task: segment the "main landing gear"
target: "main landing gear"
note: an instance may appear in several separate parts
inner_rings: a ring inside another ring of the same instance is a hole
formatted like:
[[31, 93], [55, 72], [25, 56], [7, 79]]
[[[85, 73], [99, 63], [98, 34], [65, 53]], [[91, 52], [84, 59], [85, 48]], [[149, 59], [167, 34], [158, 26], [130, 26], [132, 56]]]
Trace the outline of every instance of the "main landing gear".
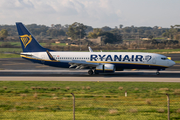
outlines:
[[160, 75], [160, 73], [157, 69], [156, 75]]
[[96, 70], [90, 69], [88, 72], [89, 75], [98, 74], [99, 74]]
[[91, 68], [88, 72], [89, 75], [92, 75], [93, 74], [93, 70]]

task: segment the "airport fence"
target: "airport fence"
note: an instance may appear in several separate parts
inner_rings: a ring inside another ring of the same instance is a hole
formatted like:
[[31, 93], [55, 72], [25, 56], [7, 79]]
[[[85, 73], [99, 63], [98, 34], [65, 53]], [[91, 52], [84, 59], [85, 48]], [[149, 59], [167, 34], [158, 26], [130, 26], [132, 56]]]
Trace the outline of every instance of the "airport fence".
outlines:
[[[144, 93], [128, 94], [128, 92], [123, 93], [111, 94], [99, 94], [97, 93], [89, 94], [81, 92], [79, 93], [70, 93], [53, 92], [58, 90], [61, 88], [54, 88], [50, 91], [45, 91], [49, 88], [36, 88], [37, 90], [33, 92], [29, 92], [28, 90], [20, 91], [15, 91], [17, 90], [11, 91], [5, 90], [0, 92], [0, 119], [30, 119], [39, 120], [54, 119], [67, 120], [71, 119], [82, 120], [93, 120], [97, 119], [114, 120], [154, 120], [158, 119], [159, 120], [163, 120], [168, 119], [168, 115], [171, 120], [180, 119], [180, 97], [179, 92], [176, 94], [169, 94], [163, 93], [154, 95], [150, 95], [154, 93]], [[67, 91], [70, 88], [66, 87]], [[87, 90], [91, 88], [86, 87]]]

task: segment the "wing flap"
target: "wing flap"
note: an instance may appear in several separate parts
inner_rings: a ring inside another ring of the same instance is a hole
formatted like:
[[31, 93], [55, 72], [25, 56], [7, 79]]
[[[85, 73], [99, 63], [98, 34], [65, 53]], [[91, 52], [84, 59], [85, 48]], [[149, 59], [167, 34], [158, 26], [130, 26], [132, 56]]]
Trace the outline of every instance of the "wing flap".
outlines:
[[91, 63], [84, 61], [73, 61], [68, 63], [71, 65], [69, 68], [76, 67], [75, 69], [81, 69], [87, 67], [95, 67], [99, 65], [99, 63]]

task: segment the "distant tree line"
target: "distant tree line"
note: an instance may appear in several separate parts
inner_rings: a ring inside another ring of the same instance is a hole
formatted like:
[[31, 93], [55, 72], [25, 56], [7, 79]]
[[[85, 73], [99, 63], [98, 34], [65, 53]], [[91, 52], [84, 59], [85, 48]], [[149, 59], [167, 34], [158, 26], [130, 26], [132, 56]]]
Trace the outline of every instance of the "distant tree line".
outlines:
[[0, 39], [4, 40], [5, 39], [6, 39], [8, 35], [8, 31], [6, 29], [2, 29], [0, 32]]
[[[119, 27], [111, 28], [107, 26], [105, 26], [101, 28], [94, 28], [91, 26], [84, 25], [83, 23], [74, 22], [74, 23], [70, 25], [52, 24], [50, 27], [45, 25], [40, 25], [34, 24], [26, 25], [27, 29], [36, 37], [41, 40], [44, 39], [57, 39], [63, 36], [63, 38], [67, 38], [69, 37], [73, 40], [78, 40], [86, 38], [86, 40], [91, 39], [95, 39], [99, 37], [101, 37], [104, 44], [110, 43], [111, 44], [118, 43], [122, 43], [123, 40], [136, 40], [142, 38], [148, 38], [155, 41], [156, 38], [162, 38], [162, 37], [166, 39], [168, 38], [172, 40], [180, 40], [180, 25], [175, 25], [170, 28], [162, 28], [157, 26], [151, 27], [134, 27], [136, 26], [125, 27], [121, 24], [120, 23]], [[0, 40], [5, 40], [8, 36], [18, 38], [18, 34], [15, 25], [0, 25]], [[157, 42], [156, 42], [156, 43], [160, 44]]]
[[180, 25], [173, 25], [175, 26], [171, 26], [171, 28], [165, 31], [162, 35], [164, 37], [170, 38], [171, 39], [180, 40]]
[[162, 37], [162, 34], [167, 30], [169, 29], [167, 28], [160, 28], [156, 26], [154, 27], [138, 27], [130, 26], [132, 27], [128, 27], [122, 28], [122, 30], [123, 38], [126, 39], [130, 39], [137, 38], [135, 39], [140, 38], [148, 38], [152, 39], [158, 37]]

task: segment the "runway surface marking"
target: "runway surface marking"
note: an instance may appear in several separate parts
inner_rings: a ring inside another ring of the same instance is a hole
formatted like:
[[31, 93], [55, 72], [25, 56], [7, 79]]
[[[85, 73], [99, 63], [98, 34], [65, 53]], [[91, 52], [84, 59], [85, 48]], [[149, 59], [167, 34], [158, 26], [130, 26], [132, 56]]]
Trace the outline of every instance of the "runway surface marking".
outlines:
[[8, 64], [1, 64], [5, 66], [8, 65], [24, 65], [26, 63], [10, 63]]
[[40, 66], [36, 66], [36, 68], [39, 68], [48, 67], [50, 66], [41, 65]]
[[161, 74], [159, 75], [155, 75], [156, 71], [127, 71], [117, 72], [114, 74], [106, 74], [94, 75], [90, 76], [87, 74], [87, 70], [76, 70], [62, 69], [60, 70], [0, 70], [0, 81], [90, 81], [97, 82], [97, 81], [101, 82], [105, 81], [103, 82], [180, 82], [180, 71], [160, 71]]
[[113, 80], [110, 76], [109, 78], [103, 77], [0, 77], [0, 81], [85, 81], [102, 82], [180, 82], [180, 79], [178, 78], [155, 78], [143, 77], [139, 78], [138, 76], [138, 78], [130, 77], [126, 78], [128, 77], [113, 77]]

